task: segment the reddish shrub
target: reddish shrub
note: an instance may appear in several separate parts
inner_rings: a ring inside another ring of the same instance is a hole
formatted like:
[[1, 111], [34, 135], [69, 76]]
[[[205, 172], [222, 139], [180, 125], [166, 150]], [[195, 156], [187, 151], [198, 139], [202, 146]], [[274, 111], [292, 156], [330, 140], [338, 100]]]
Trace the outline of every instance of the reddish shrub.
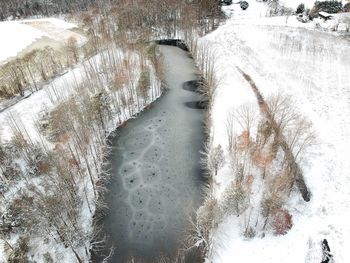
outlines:
[[275, 235], [284, 235], [292, 228], [293, 224], [292, 219], [292, 215], [290, 214], [288, 210], [279, 208], [280, 209], [276, 209], [272, 214], [272, 225], [274, 232]]
[[62, 144], [60, 143], [56, 143], [54, 149], [56, 151], [62, 150], [63, 148]]
[[63, 133], [59, 135], [58, 138], [58, 142], [63, 143], [61, 144], [66, 144], [68, 142], [69, 138], [69, 134], [67, 133]]
[[243, 131], [241, 135], [239, 136], [238, 137], [238, 146], [239, 150], [245, 150], [250, 144], [250, 135], [248, 131]]
[[40, 174], [44, 174], [48, 173], [50, 169], [50, 165], [47, 162], [39, 161], [37, 165], [37, 166], [39, 173]]
[[273, 161], [274, 157], [272, 153], [261, 150], [258, 150], [254, 152], [252, 158], [253, 164], [259, 167], [261, 167], [263, 168], [268, 166], [271, 165], [272, 161]]
[[79, 167], [79, 162], [74, 158], [70, 158], [72, 159], [69, 159], [69, 162], [68, 160], [70, 167]]
[[127, 73], [122, 70], [117, 74], [116, 72], [114, 79], [114, 87], [117, 89], [119, 89], [123, 87], [127, 81]]

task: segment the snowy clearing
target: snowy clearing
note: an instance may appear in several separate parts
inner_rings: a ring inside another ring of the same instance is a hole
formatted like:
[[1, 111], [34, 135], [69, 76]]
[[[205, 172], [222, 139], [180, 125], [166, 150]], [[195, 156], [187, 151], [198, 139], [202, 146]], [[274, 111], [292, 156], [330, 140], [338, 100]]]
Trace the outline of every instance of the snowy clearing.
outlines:
[[82, 43], [85, 41], [85, 37], [70, 30], [77, 27], [77, 26], [59, 19], [53, 18], [46, 18], [44, 19], [36, 19], [13, 21], [8, 21], [0, 22], [0, 35], [2, 36], [2, 40], [0, 43], [0, 63], [3, 62], [9, 58], [14, 57], [20, 52], [33, 43], [41, 38], [46, 37], [62, 43], [72, 37], [77, 39], [78, 43]]
[[[348, 159], [350, 152], [348, 145], [350, 138], [350, 122], [348, 118], [350, 111], [350, 93], [348, 86], [350, 65], [348, 57], [349, 41], [334, 33], [318, 31], [299, 23], [291, 26], [286, 17], [272, 18], [261, 18], [263, 8], [260, 4], [250, 1], [251, 8], [245, 13], [235, 6], [230, 8], [233, 14], [226, 24], [201, 40], [214, 52], [216, 60], [216, 75], [220, 83], [214, 103], [212, 132], [215, 145], [220, 144], [225, 148], [228, 144], [226, 134], [227, 113], [247, 102], [256, 104], [256, 99], [248, 84], [236, 68], [236, 65], [252, 76], [264, 97], [274, 94], [286, 94], [292, 98], [297, 109], [312, 122], [317, 134], [318, 144], [312, 148], [300, 164], [307, 184], [312, 192], [311, 202], [305, 203], [298, 194], [294, 194], [287, 205], [292, 214], [294, 226], [285, 236], [273, 236], [269, 234], [263, 238], [257, 237], [247, 240], [241, 233], [243, 227], [235, 217], [226, 218], [213, 233], [214, 247], [210, 262], [271, 262], [321, 262], [322, 255], [321, 240], [327, 239], [336, 262], [350, 262], [350, 226], [347, 222], [350, 212], [350, 179], [348, 173], [350, 166]], [[216, 194], [218, 199], [222, 198], [222, 193], [232, 180], [227, 164], [219, 173], [216, 179]]]

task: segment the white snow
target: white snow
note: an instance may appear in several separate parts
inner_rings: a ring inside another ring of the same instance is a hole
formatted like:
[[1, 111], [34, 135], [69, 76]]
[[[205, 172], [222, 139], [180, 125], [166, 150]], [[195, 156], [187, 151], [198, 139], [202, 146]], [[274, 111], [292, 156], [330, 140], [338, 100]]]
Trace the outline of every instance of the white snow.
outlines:
[[[284, 236], [277, 236], [268, 235], [264, 238], [257, 237], [246, 241], [241, 234], [241, 228], [233, 218], [226, 218], [213, 233], [213, 254], [207, 261], [216, 263], [237, 262], [321, 262], [321, 242], [325, 237], [328, 241], [336, 262], [350, 262], [350, 225], [348, 221], [350, 214], [350, 164], [349, 160], [350, 152], [350, 97], [349, 80], [350, 64], [348, 58], [349, 41], [335, 33], [319, 31], [308, 25], [296, 22], [286, 24], [287, 17], [273, 18], [263, 18], [262, 14], [265, 7], [254, 1], [249, 1], [250, 6], [245, 14], [238, 6], [230, 6], [232, 15], [227, 23], [202, 39], [216, 57], [216, 76], [220, 83], [214, 105], [212, 130], [214, 145], [220, 144], [226, 147], [227, 141], [225, 132], [227, 113], [245, 103], [256, 103], [256, 99], [248, 84], [236, 69], [237, 65], [251, 76], [264, 96], [279, 93], [290, 95], [295, 101], [295, 107], [312, 122], [317, 133], [318, 145], [314, 146], [300, 164], [304, 173], [306, 182], [312, 193], [311, 202], [305, 203], [296, 192], [288, 204], [288, 208], [292, 212], [294, 227]], [[219, 200], [231, 177], [227, 167], [219, 171], [216, 188], [216, 194]]]
[[0, 22], [0, 33], [1, 37], [0, 46], [0, 62], [10, 57], [14, 56], [23, 49], [37, 39], [43, 36], [45, 32], [41, 32], [41, 31], [24, 24], [17, 22], [12, 22], [14, 21], [8, 22]]
[[79, 43], [85, 40], [79, 35], [69, 30], [78, 26], [74, 25], [76, 24], [69, 23], [63, 20], [55, 18], [46, 18], [44, 19], [33, 19], [13, 21], [6, 21], [0, 22], [0, 34], [1, 38], [0, 45], [0, 62], [1, 62], [11, 57], [15, 57], [18, 53], [37, 40], [45, 36], [53, 39], [57, 41], [64, 41], [71, 37], [76, 37]]

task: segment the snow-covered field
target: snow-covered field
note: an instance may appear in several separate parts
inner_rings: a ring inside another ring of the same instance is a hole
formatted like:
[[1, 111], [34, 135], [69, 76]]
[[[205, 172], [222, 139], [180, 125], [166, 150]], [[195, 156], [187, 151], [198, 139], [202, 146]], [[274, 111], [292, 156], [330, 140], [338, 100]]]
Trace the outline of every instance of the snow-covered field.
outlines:
[[11, 57], [15, 57], [20, 52], [33, 43], [41, 38], [46, 37], [59, 42], [63, 43], [71, 37], [77, 38], [78, 43], [84, 42], [85, 38], [81, 35], [70, 30], [77, 27], [75, 24], [66, 22], [60, 19], [52, 18], [46, 18], [44, 19], [37, 19], [13, 21], [8, 21], [0, 22], [0, 33], [1, 37], [0, 46], [0, 63]]
[[[324, 238], [328, 240], [335, 262], [350, 263], [350, 225], [348, 221], [350, 214], [350, 164], [349, 160], [350, 152], [349, 144], [350, 138], [350, 100], [349, 77], [350, 67], [349, 52], [350, 42], [335, 33], [319, 31], [308, 25], [296, 22], [291, 26], [286, 17], [272, 18], [263, 18], [264, 8], [260, 3], [249, 1], [251, 7], [245, 12], [240, 11], [238, 5], [225, 8], [233, 13], [227, 23], [202, 39], [215, 55], [216, 61], [216, 76], [220, 83], [214, 103], [212, 132], [214, 145], [220, 144], [224, 146], [228, 145], [226, 133], [227, 113], [248, 102], [256, 105], [256, 99], [249, 85], [237, 70], [236, 65], [251, 76], [264, 96], [280, 93], [290, 96], [299, 112], [312, 122], [317, 135], [318, 144], [311, 149], [300, 164], [304, 174], [306, 182], [312, 193], [311, 202], [304, 202], [298, 194], [294, 195], [287, 205], [293, 216], [293, 228], [284, 236], [267, 235], [263, 238], [257, 237], [248, 240], [243, 237], [241, 227], [233, 217], [226, 218], [213, 233], [213, 253], [209, 261], [217, 263], [230, 262], [321, 262], [322, 254], [321, 242]], [[218, 198], [222, 198], [222, 193], [232, 179], [226, 164], [219, 172], [216, 182], [215, 191]]]

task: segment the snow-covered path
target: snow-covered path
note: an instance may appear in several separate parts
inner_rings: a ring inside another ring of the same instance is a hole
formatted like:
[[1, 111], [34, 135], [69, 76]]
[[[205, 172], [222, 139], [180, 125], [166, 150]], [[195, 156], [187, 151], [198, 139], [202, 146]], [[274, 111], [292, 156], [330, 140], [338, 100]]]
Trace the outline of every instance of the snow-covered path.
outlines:
[[248, 241], [244, 241], [237, 226], [229, 222], [222, 223], [215, 235], [214, 254], [213, 262], [232, 262], [235, 258], [239, 262], [321, 262], [321, 240], [326, 237], [337, 262], [350, 262], [350, 225], [348, 221], [350, 214], [350, 164], [349, 160], [350, 152], [349, 142], [350, 138], [350, 60], [348, 53], [350, 42], [335, 34], [313, 30], [308, 28], [273, 25], [267, 19], [253, 18], [252, 14], [246, 17], [232, 18], [225, 24], [204, 39], [215, 53], [217, 60], [217, 76], [221, 82], [213, 112], [214, 142], [227, 145], [225, 131], [226, 113], [248, 101], [255, 102], [254, 94], [235, 67], [238, 66], [252, 77], [265, 97], [271, 94], [281, 93], [291, 95], [297, 109], [313, 123], [317, 134], [318, 143], [301, 163], [306, 181], [312, 193], [312, 200], [308, 203], [303, 202], [301, 198], [296, 198], [289, 204], [293, 215], [294, 225], [292, 229], [286, 236], [276, 237], [268, 236], [263, 239], [258, 238]]

